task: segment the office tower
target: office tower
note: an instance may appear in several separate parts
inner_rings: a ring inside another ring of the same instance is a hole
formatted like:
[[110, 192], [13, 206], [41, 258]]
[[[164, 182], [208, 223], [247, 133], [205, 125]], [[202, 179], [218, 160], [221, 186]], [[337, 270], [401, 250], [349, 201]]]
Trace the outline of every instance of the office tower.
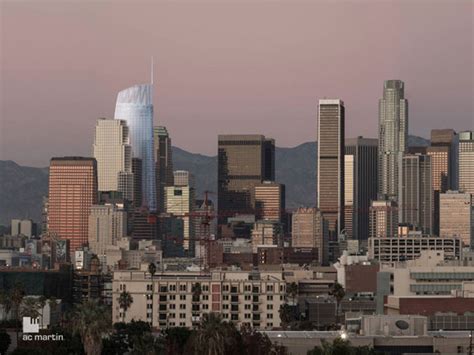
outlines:
[[140, 208], [142, 205], [142, 186], [143, 188], [142, 179], [143, 169], [142, 160], [138, 158], [132, 158], [132, 162], [133, 184], [133, 204], [135, 208]]
[[379, 186], [378, 190], [380, 199], [390, 199], [397, 200], [399, 191], [399, 177], [402, 159], [403, 155], [407, 149], [408, 119], [408, 103], [404, 96], [404, 85], [403, 81], [397, 80], [386, 80], [384, 84], [383, 98], [379, 100], [379, 144], [378, 151], [379, 159], [378, 163], [379, 175], [378, 182]]
[[407, 223], [421, 230], [426, 234], [432, 234], [432, 202], [433, 198], [431, 156], [426, 155], [417, 154], [415, 155], [405, 155], [402, 160], [402, 177], [400, 182], [399, 205], [399, 219], [400, 223]]
[[132, 153], [132, 158], [138, 158], [142, 160], [142, 205], [152, 211], [156, 211], [156, 203], [155, 170], [153, 140], [153, 84], [144, 84], [142, 85], [136, 85], [119, 92], [117, 99], [114, 118], [120, 120], [124, 120], [128, 126]]
[[64, 157], [60, 158], [52, 158], [50, 163], [49, 184], [49, 207], [48, 211], [49, 227], [49, 233], [70, 241], [70, 255], [72, 255], [76, 249], [81, 247], [88, 242], [88, 222], [91, 206], [97, 203], [97, 166], [95, 158], [75, 157]]
[[[203, 240], [211, 235], [215, 235], [217, 227], [216, 224], [216, 220], [212, 217], [215, 213], [215, 209], [212, 200], [208, 199], [206, 203], [204, 199], [196, 199], [195, 204], [194, 210], [196, 215], [193, 219], [194, 223], [194, 232], [196, 240]], [[211, 217], [207, 218], [206, 214]]]
[[119, 239], [127, 236], [127, 213], [124, 208], [123, 204], [108, 203], [104, 205], [92, 205], [89, 217], [89, 226], [88, 235], [89, 247], [92, 252], [97, 255], [104, 255], [108, 245], [115, 245]]
[[318, 248], [319, 263], [326, 264], [328, 255], [327, 232], [321, 212], [315, 208], [298, 208], [292, 215], [292, 234], [291, 243], [293, 248]]
[[36, 224], [30, 219], [12, 219], [11, 222], [11, 235], [13, 236], [22, 235], [31, 238], [32, 236], [36, 236]]
[[377, 200], [377, 180], [378, 176], [377, 163], [378, 156], [377, 152], [378, 146], [378, 140], [369, 138], [357, 137], [357, 138], [345, 140], [345, 177], [344, 181], [345, 189], [345, 228], [348, 236], [360, 240], [366, 240], [369, 235], [369, 210], [371, 201]]
[[426, 148], [426, 154], [431, 156], [433, 193], [433, 234], [439, 235], [439, 194], [445, 192], [449, 189], [453, 189], [455, 185], [455, 170], [456, 162], [455, 151], [456, 133], [451, 129], [439, 129], [431, 131], [431, 146]]
[[440, 237], [451, 237], [455, 236], [461, 238], [465, 247], [473, 247], [474, 229], [474, 195], [457, 191], [449, 191], [440, 194]]
[[164, 188], [167, 186], [173, 186], [173, 174], [172, 151], [171, 139], [167, 130], [166, 127], [160, 126], [154, 128], [154, 148], [155, 156], [154, 156], [156, 168], [156, 191], [158, 211], [164, 212]]
[[336, 240], [344, 228], [344, 143], [345, 131], [344, 127], [345, 117], [345, 110], [343, 101], [336, 99], [325, 99], [319, 100], [318, 123], [318, 137], [317, 141], [318, 145], [317, 158], [317, 205], [323, 216], [328, 221], [329, 235], [330, 240]]
[[180, 186], [171, 186], [165, 187], [165, 205], [166, 213], [169, 213], [183, 220], [184, 226], [184, 233], [183, 246], [188, 255], [192, 256], [194, 252], [194, 244], [195, 240], [194, 235], [194, 221], [192, 213], [193, 213], [195, 206], [195, 191], [193, 187], [188, 185], [182, 185]]
[[459, 190], [463, 192], [474, 194], [474, 131], [465, 131], [459, 133]]
[[274, 140], [270, 139], [266, 139], [263, 135], [219, 135], [218, 140], [218, 203], [219, 225], [226, 224], [227, 218], [240, 214], [253, 214], [254, 198], [254, 186], [265, 180], [271, 180], [275, 176], [274, 153]]
[[129, 130], [125, 121], [121, 120], [100, 118], [97, 122], [95, 129], [95, 134], [93, 146], [93, 155], [97, 162], [98, 186], [98, 191], [117, 191], [121, 192], [123, 197], [131, 201], [133, 200], [133, 183], [132, 162], [131, 149], [129, 137]]
[[174, 182], [174, 186], [189, 186], [193, 188], [195, 187], [195, 180], [193, 174], [192, 175], [189, 171], [183, 170], [177, 170], [173, 172]]
[[257, 220], [269, 220], [283, 223], [285, 211], [285, 185], [269, 181], [263, 181], [261, 184], [255, 185], [255, 189], [254, 193], [255, 197], [255, 212]]
[[152, 212], [145, 208], [135, 208], [131, 214], [132, 226], [133, 224], [132, 233], [132, 238], [136, 240], [142, 240], [144, 239], [149, 240], [153, 240], [157, 239], [158, 229], [157, 217], [156, 212]]
[[282, 241], [283, 234], [283, 230], [281, 224], [277, 222], [265, 220], [255, 222], [251, 237], [252, 241], [252, 252], [256, 253], [259, 247], [264, 246], [283, 246], [283, 239]]
[[42, 215], [41, 228], [41, 232], [42, 234], [46, 234], [48, 232], [49, 226], [48, 212], [49, 206], [49, 201], [48, 197], [44, 196], [42, 200]]
[[388, 238], [397, 236], [398, 222], [398, 207], [396, 202], [392, 200], [377, 200], [371, 202], [369, 213], [369, 237], [374, 238], [379, 237]]

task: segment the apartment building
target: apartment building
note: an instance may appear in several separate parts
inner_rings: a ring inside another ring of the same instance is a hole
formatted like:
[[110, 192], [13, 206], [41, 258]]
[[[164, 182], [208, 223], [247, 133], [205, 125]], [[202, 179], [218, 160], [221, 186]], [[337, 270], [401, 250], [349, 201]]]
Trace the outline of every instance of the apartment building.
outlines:
[[[192, 328], [199, 324], [204, 313], [215, 312], [221, 314], [224, 320], [234, 322], [238, 328], [245, 324], [257, 329], [270, 329], [280, 327], [281, 323], [279, 313], [280, 306], [285, 303], [285, 295], [286, 285], [281, 272], [273, 272], [213, 271], [209, 273], [195, 272], [166, 272], [157, 274], [152, 278], [146, 271], [114, 271], [113, 282], [113, 322], [137, 320], [149, 322], [155, 329], [162, 329], [167, 327], [180, 326]], [[127, 312], [120, 308], [118, 301], [120, 293], [124, 291], [128, 291], [134, 300]]]

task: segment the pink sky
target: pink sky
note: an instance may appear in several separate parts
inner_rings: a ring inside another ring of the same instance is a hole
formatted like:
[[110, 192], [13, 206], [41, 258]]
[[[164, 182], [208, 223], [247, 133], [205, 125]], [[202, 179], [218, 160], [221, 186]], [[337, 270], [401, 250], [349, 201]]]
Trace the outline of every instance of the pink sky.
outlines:
[[470, 0], [442, 1], [245, 1], [178, 1], [132, 1], [0, 1], [0, 159], [12, 159], [23, 165], [47, 166], [51, 156], [90, 155], [95, 122], [98, 117], [113, 117], [116, 93], [129, 86], [149, 80], [150, 55], [155, 57], [155, 124], [168, 126], [174, 145], [191, 151], [212, 155], [216, 153], [218, 133], [260, 133], [275, 138], [278, 146], [293, 146], [316, 138], [317, 99], [325, 97], [340, 97], [346, 104], [346, 136], [377, 136], [377, 107], [385, 78], [405, 80], [409, 107], [410, 133], [427, 137], [431, 128], [474, 129], [474, 26], [474, 2]]

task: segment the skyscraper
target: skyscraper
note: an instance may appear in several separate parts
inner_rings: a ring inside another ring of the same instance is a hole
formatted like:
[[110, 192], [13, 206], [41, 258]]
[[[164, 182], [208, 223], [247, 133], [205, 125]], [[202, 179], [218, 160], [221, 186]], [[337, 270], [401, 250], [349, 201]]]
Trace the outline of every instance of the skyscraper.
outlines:
[[132, 161], [133, 184], [133, 197], [134, 195], [133, 206], [136, 208], [141, 208], [142, 204], [143, 186], [142, 181], [143, 169], [142, 160], [138, 158], [133, 158]]
[[433, 234], [439, 235], [439, 205], [440, 193], [444, 193], [449, 189], [454, 189], [456, 185], [456, 159], [455, 154], [456, 144], [456, 133], [451, 129], [438, 129], [431, 131], [431, 146], [426, 148], [426, 154], [431, 156], [433, 193]]
[[380, 199], [388, 198], [397, 201], [399, 190], [399, 177], [403, 154], [407, 151], [408, 118], [408, 103], [404, 96], [404, 85], [403, 81], [397, 80], [386, 80], [384, 84], [383, 98], [379, 100], [379, 146], [378, 150], [379, 160], [378, 162], [379, 176], [378, 180], [379, 186], [378, 190]]
[[218, 203], [219, 225], [226, 224], [227, 218], [239, 214], [252, 214], [254, 209], [254, 186], [265, 180], [271, 180], [275, 176], [274, 153], [274, 140], [270, 139], [266, 139], [263, 135], [219, 135], [218, 140]]
[[161, 212], [165, 211], [164, 204], [164, 187], [173, 185], [173, 173], [172, 152], [171, 139], [167, 130], [166, 127], [158, 126], [154, 128], [154, 148], [155, 156], [154, 156], [156, 167], [156, 191], [158, 211]]
[[183, 244], [184, 249], [190, 257], [194, 255], [195, 247], [194, 220], [192, 214], [195, 207], [195, 192], [194, 187], [188, 184], [184, 185], [184, 181], [182, 179], [180, 186], [166, 186], [164, 192], [166, 213], [169, 213], [183, 220], [184, 233]]
[[91, 206], [97, 203], [97, 166], [95, 158], [73, 157], [64, 157], [60, 158], [52, 158], [50, 163], [49, 186], [49, 205], [48, 209], [49, 231], [59, 237], [70, 241], [71, 254], [75, 250], [88, 242], [88, 222]]
[[459, 190], [463, 192], [474, 194], [474, 131], [459, 132]]
[[352, 231], [347, 235], [360, 240], [366, 240], [369, 235], [369, 210], [371, 201], [377, 199], [377, 179], [378, 175], [377, 164], [378, 153], [377, 155], [378, 140], [369, 138], [357, 137], [357, 138], [345, 140], [345, 199], [345, 207], [346, 221], [352, 221], [352, 225], [345, 224], [346, 231]]
[[270, 181], [264, 181], [260, 184], [255, 185], [255, 212], [257, 220], [269, 220], [283, 223], [285, 211], [285, 185]]
[[399, 217], [400, 223], [406, 223], [422, 230], [423, 234], [432, 234], [432, 204], [433, 196], [432, 173], [431, 157], [427, 155], [415, 154], [410, 154], [403, 157], [402, 172], [402, 178], [400, 182], [399, 205]]
[[319, 101], [318, 120], [318, 137], [317, 141], [318, 145], [317, 156], [317, 206], [328, 223], [329, 233], [329, 239], [336, 240], [340, 233], [344, 228], [344, 162], [345, 110], [343, 101], [338, 99], [324, 99]]
[[121, 120], [100, 118], [97, 122], [95, 130], [95, 136], [93, 146], [93, 154], [97, 162], [98, 186], [98, 191], [117, 191], [121, 192], [123, 197], [131, 201], [133, 200], [133, 181], [132, 164], [131, 147], [129, 143], [129, 131], [125, 121]]
[[397, 203], [392, 200], [377, 200], [371, 202], [371, 206], [369, 212], [369, 234], [370, 238], [374, 238], [379, 237], [389, 238], [397, 236], [398, 222], [398, 210]]
[[124, 205], [122, 204], [109, 203], [104, 205], [92, 205], [89, 217], [88, 241], [90, 250], [97, 255], [104, 255], [107, 245], [116, 245], [117, 240], [127, 235], [127, 213], [124, 209]]
[[318, 248], [319, 263], [326, 264], [328, 255], [328, 251], [327, 230], [325, 230], [325, 224], [319, 210], [315, 208], [298, 208], [292, 215], [292, 224], [291, 241], [292, 247], [303, 248]]
[[474, 246], [474, 195], [451, 190], [440, 194], [440, 237], [451, 237], [456, 236], [462, 239], [464, 246], [469, 247]]
[[149, 208], [151, 212], [156, 210], [156, 203], [155, 170], [153, 146], [153, 84], [143, 84], [130, 87], [118, 93], [115, 112], [115, 119], [125, 120], [129, 128], [130, 142], [132, 149], [132, 157], [142, 159], [142, 205]]

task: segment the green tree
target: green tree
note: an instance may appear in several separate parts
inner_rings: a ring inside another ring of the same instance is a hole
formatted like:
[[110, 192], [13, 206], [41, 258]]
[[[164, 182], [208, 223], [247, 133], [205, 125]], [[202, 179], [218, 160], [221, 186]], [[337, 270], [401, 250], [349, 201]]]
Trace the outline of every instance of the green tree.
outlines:
[[237, 331], [232, 323], [223, 322], [221, 316], [215, 313], [205, 313], [201, 323], [192, 340], [192, 344], [194, 349], [195, 354], [204, 355], [216, 355], [239, 354], [239, 346], [241, 341], [239, 332]]
[[94, 300], [87, 300], [86, 302], [77, 305], [73, 311], [72, 316], [73, 321], [72, 323], [73, 331], [81, 336], [84, 348], [84, 352], [88, 355], [100, 355], [102, 350], [102, 337], [109, 332], [111, 325], [111, 316], [109, 310]]
[[242, 353], [249, 355], [282, 355], [287, 354], [286, 348], [273, 343], [271, 341], [267, 335], [261, 332], [256, 331], [249, 326], [245, 326], [241, 328], [242, 348], [243, 349]]
[[25, 317], [38, 318], [40, 315], [39, 309], [40, 307], [39, 303], [37, 299], [33, 297], [25, 297], [21, 305], [20, 309], [20, 313], [21, 317]]
[[133, 347], [130, 353], [132, 355], [155, 355], [157, 352], [157, 348], [158, 344], [155, 337], [150, 333], [144, 333], [137, 336], [135, 338], [133, 341]]
[[186, 351], [191, 342], [190, 340], [192, 336], [193, 332], [189, 329], [185, 327], [171, 327], [173, 328], [168, 328], [163, 331], [163, 335], [161, 339], [160, 339], [163, 344], [164, 352], [165, 354], [174, 355], [183, 355]]
[[2, 307], [2, 308], [4, 315], [5, 320], [9, 320], [9, 316], [13, 306], [12, 300], [10, 294], [4, 290], [1, 290], [0, 293], [0, 304]]
[[13, 310], [14, 310], [14, 315], [16, 323], [17, 321], [16, 334], [16, 338], [18, 342], [18, 335], [19, 329], [18, 324], [20, 321], [20, 308], [23, 300], [25, 296], [25, 290], [22, 284], [18, 283], [16, 283], [13, 288], [10, 292], [10, 296]]
[[282, 304], [280, 307], [279, 312], [280, 318], [282, 325], [282, 326], [285, 330], [291, 323], [295, 321], [294, 311], [293, 307], [287, 304]]
[[155, 264], [153, 262], [148, 265], [148, 271], [150, 274], [153, 280], [155, 274], [156, 274], [157, 269]]
[[125, 291], [123, 291], [120, 295], [118, 300], [120, 307], [123, 311], [122, 316], [122, 322], [125, 322], [125, 316], [127, 311], [130, 307], [133, 302], [133, 298], [129, 292]]
[[294, 305], [296, 300], [296, 297], [298, 293], [298, 284], [294, 282], [291, 283], [286, 286], [286, 294], [291, 297], [292, 305]]
[[0, 332], [0, 353], [1, 355], [5, 355], [11, 343], [11, 338], [9, 334], [3, 329], [1, 329]]
[[329, 294], [335, 298], [336, 302], [336, 315], [337, 321], [339, 324], [340, 310], [340, 304], [343, 299], [345, 296], [345, 291], [342, 285], [337, 282], [335, 282], [332, 286], [331, 290], [330, 290]]
[[38, 302], [39, 307], [41, 315], [41, 326], [43, 329], [44, 319], [43, 321], [44, 315], [44, 308], [46, 305], [48, 301], [46, 297], [46, 296], [43, 295], [39, 297]]

